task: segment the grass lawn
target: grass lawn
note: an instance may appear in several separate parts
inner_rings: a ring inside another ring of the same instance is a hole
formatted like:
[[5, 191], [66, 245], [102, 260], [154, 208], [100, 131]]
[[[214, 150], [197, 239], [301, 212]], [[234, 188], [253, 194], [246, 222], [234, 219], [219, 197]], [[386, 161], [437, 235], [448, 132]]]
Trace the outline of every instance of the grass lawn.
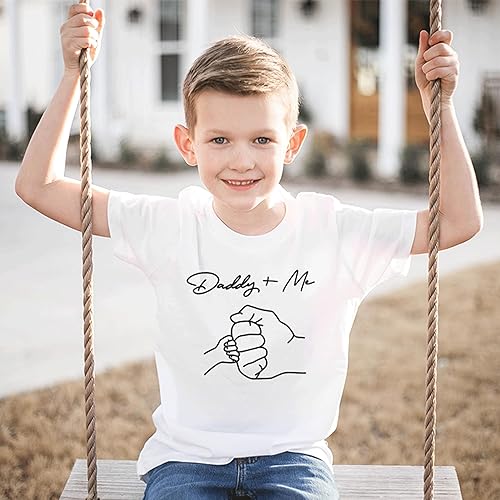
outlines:
[[[360, 308], [351, 336], [349, 373], [342, 403], [338, 429], [328, 440], [337, 463], [366, 464], [421, 464], [423, 460], [423, 417], [427, 311], [426, 284], [422, 283], [390, 295], [365, 302]], [[438, 378], [438, 419], [436, 464], [456, 466], [465, 500], [500, 500], [500, 282], [500, 262], [463, 271], [442, 280], [440, 291], [440, 336]], [[83, 382], [74, 382], [0, 400], [0, 499], [58, 499], [75, 458], [85, 458], [83, 395]], [[153, 431], [151, 415], [159, 400], [155, 369], [152, 361], [120, 367], [97, 377], [97, 445], [99, 458], [136, 459], [143, 444]]]

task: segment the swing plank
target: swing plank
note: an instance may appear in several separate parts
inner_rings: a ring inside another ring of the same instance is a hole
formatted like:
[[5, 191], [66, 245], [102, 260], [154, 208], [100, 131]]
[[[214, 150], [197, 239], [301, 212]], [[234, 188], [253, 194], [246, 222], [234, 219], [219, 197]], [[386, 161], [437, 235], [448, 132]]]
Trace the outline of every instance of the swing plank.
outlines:
[[[334, 465], [334, 472], [341, 500], [421, 500], [423, 496], [423, 466], [352, 465]], [[136, 471], [136, 462], [129, 460], [98, 460], [98, 495], [100, 500], [142, 500], [145, 487], [144, 483], [137, 478]], [[434, 500], [462, 500], [460, 488], [455, 468], [451, 466], [436, 466], [434, 477]], [[65, 500], [85, 500], [87, 495], [86, 472], [86, 460], [79, 459], [75, 463], [60, 499]]]

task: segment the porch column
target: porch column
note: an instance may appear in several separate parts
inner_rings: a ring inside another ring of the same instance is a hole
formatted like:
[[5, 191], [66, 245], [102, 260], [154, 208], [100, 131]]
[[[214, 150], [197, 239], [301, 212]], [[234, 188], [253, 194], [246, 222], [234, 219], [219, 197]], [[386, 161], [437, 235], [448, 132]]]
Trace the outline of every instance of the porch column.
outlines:
[[350, 25], [349, 6], [347, 1], [341, 1], [336, 6], [336, 19], [331, 21], [335, 24], [333, 27], [337, 34], [337, 38], [333, 48], [335, 60], [338, 68], [345, 68], [345, 71], [336, 71], [337, 75], [335, 84], [336, 92], [333, 92], [335, 101], [334, 107], [331, 111], [331, 119], [334, 126], [334, 133], [339, 137], [343, 139], [348, 139], [350, 132], [350, 69], [349, 71], [350, 61], [351, 34]]
[[[193, 62], [201, 53], [205, 49], [207, 41], [206, 35], [207, 29], [206, 30], [207, 8], [208, 0], [187, 0], [186, 33], [186, 56], [184, 66], [186, 72]], [[228, 2], [228, 8], [230, 8], [230, 4]]]
[[380, 0], [380, 76], [379, 99], [378, 144], [377, 176], [387, 178], [394, 178], [398, 175], [400, 163], [400, 154], [406, 141], [406, 87], [404, 61], [404, 45], [406, 44], [407, 2], [399, 0]]
[[10, 69], [4, 73], [7, 80], [6, 122], [7, 129], [7, 133], [10, 139], [17, 141], [24, 139], [26, 135], [26, 124], [24, 119], [21, 99], [22, 93], [22, 62], [19, 57], [23, 56], [19, 46], [20, 41], [19, 32], [19, 0], [6, 0], [5, 6], [7, 25], [7, 67]]
[[[110, 55], [112, 49], [111, 45], [113, 42], [113, 23], [108, 22], [104, 28], [105, 32], [100, 54], [95, 64], [92, 69], [92, 92], [91, 101], [92, 123], [92, 139], [95, 144], [95, 148], [98, 158], [105, 161], [116, 159], [119, 154], [119, 139], [116, 133], [118, 129], [112, 124], [111, 117], [112, 98], [110, 84], [110, 78], [113, 74], [113, 59]], [[99, 8], [103, 9], [107, 20], [113, 19], [115, 15], [124, 15], [127, 10], [120, 10], [119, 13], [114, 13], [111, 9], [111, 0], [92, 0], [92, 7], [94, 11]]]

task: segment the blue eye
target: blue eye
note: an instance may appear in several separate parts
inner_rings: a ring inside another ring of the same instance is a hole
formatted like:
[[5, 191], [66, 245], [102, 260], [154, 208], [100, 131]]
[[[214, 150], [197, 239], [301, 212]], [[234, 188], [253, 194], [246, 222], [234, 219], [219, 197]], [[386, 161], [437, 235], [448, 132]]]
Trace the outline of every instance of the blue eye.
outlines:
[[[257, 140], [260, 145], [264, 145], [268, 144], [271, 140], [268, 138], [264, 137], [260, 137], [258, 138], [257, 139]], [[266, 142], [261, 142], [261, 140], [262, 139]]]
[[[214, 142], [216, 144], [220, 145], [224, 144], [225, 138], [223, 137], [218, 137], [216, 138], [215, 138], [211, 141]], [[222, 140], [222, 142], [218, 141], [221, 140]]]

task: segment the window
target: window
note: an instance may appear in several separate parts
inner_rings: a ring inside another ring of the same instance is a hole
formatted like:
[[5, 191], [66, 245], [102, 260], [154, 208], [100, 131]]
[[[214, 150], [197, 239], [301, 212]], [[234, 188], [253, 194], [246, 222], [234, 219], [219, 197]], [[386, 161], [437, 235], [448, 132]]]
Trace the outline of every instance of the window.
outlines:
[[160, 57], [161, 101], [177, 101], [179, 98], [179, 81], [182, 43], [184, 39], [185, 0], [159, 0], [159, 25]]
[[162, 101], [169, 101], [178, 100], [179, 63], [179, 54], [161, 54], [161, 79]]
[[372, 49], [378, 49], [379, 45], [379, 0], [356, 0], [351, 3], [351, 18], [352, 28], [351, 33], [354, 46]]
[[5, 136], [7, 133], [6, 114], [6, 112], [4, 109], [0, 109], [0, 136]]
[[160, 0], [160, 22], [159, 26], [160, 30], [160, 40], [163, 41], [181, 40], [181, 12], [184, 2], [181, 0]]
[[252, 34], [257, 37], [264, 38], [275, 38], [278, 33], [278, 22], [279, 0], [252, 0]]

